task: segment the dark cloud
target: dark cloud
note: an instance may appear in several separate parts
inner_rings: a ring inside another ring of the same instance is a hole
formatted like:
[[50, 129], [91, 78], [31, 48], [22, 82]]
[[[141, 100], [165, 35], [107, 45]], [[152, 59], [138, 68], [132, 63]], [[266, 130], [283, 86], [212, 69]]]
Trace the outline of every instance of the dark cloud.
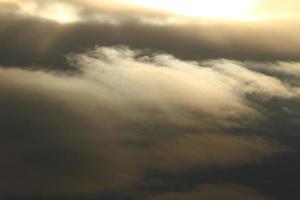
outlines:
[[[160, 24], [141, 21], [140, 19], [130, 19], [124, 20], [127, 17], [120, 17], [123, 21], [117, 24], [109, 21], [116, 19], [118, 22], [118, 17], [112, 14], [106, 19], [102, 21], [88, 20], [81, 21], [68, 24], [62, 24], [35, 16], [6, 14], [2, 12], [1, 17], [1, 29], [0, 33], [1, 51], [0, 64], [5, 65], [17, 65], [26, 66], [30, 65], [57, 66], [63, 68], [67, 65], [63, 56], [71, 52], [82, 52], [91, 47], [97, 45], [117, 45], [124, 44], [135, 48], [150, 49], [157, 51], [164, 51], [185, 59], [199, 59], [226, 58], [242, 60], [271, 61], [282, 60], [291, 61], [289, 60], [299, 61], [298, 53], [300, 49], [298, 35], [297, 23], [273, 22], [225, 23], [218, 23], [200, 24], [193, 21], [189, 21], [184, 23], [164, 23]], [[98, 10], [100, 13], [105, 11]]]
[[266, 197], [262, 194], [261, 194], [256, 191], [246, 187], [235, 185], [216, 185], [210, 184], [212, 185], [205, 185], [199, 186], [199, 188], [191, 192], [176, 192], [161, 194], [154, 197], [149, 198], [149, 200], [179, 200], [183, 199], [190, 200], [196, 200], [200, 199], [211, 200], [228, 199], [237, 200], [242, 199], [247, 200], [247, 199], [251, 200], [255, 199], [256, 200], [271, 200], [271, 198]]

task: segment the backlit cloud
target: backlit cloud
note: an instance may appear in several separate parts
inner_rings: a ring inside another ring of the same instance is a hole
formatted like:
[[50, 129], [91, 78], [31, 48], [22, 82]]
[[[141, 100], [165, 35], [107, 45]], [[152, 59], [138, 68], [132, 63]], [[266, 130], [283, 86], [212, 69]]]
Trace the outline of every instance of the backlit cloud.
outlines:
[[276, 0], [140, 0], [0, 0], [0, 198], [16, 200], [35, 199], [77, 200], [81, 199], [96, 200], [118, 200], [217, 199], [250, 200], [300, 199], [299, 181], [300, 155], [300, 51], [299, 0], [280, 1]]
[[[109, 48], [101, 47], [80, 55], [72, 54], [68, 56], [71, 63], [80, 68], [78, 72], [52, 72], [18, 69], [0, 69], [1, 118], [2, 142], [1, 148], [2, 156], [6, 161], [2, 169], [1, 192], [5, 194], [93, 194], [100, 192], [135, 187], [143, 182], [143, 173], [149, 169], [164, 171], [180, 171], [199, 166], [229, 166], [242, 165], [260, 162], [264, 158], [285, 152], [287, 149], [281, 145], [268, 141], [264, 136], [254, 135], [243, 136], [242, 132], [237, 135], [230, 132], [230, 128], [245, 126], [251, 127], [263, 120], [264, 116], [244, 96], [250, 92], [271, 97], [290, 98], [297, 95], [278, 80], [249, 70], [244, 68], [242, 63], [230, 61], [211, 61], [202, 66], [196, 62], [179, 60], [168, 54], [148, 54], [142, 51], [134, 51], [125, 47]], [[13, 112], [16, 108], [20, 112]]]

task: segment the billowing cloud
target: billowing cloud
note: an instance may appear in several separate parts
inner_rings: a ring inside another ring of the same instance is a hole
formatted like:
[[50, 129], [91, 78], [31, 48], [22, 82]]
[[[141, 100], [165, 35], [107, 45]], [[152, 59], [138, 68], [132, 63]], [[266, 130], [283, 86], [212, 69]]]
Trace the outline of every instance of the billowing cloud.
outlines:
[[183, 3], [179, 0], [113, 0], [107, 1], [89, 0], [0, 0], [0, 199], [70, 199], [141, 200], [190, 199], [299, 199], [300, 137], [300, 77], [299, 0], [282, 1], [276, 0], [212, 0], [206, 1], [188, 0]]
[[50, 71], [13, 68], [0, 70], [0, 83], [1, 157], [4, 163], [1, 168], [0, 190], [2, 194], [37, 195], [95, 194], [138, 187], [143, 184], [143, 177], [147, 170], [169, 171], [178, 172], [197, 167], [219, 167], [248, 165], [261, 162], [265, 159], [288, 151], [286, 147], [262, 135], [255, 134], [233, 133], [231, 129], [251, 127], [265, 120], [265, 115], [246, 97], [253, 94], [265, 101], [271, 98], [298, 98], [297, 88], [290, 88], [278, 79], [244, 68], [243, 63], [227, 60], [218, 60], [201, 63], [194, 61], [184, 61], [167, 54], [149, 53], [139, 50], [132, 50], [126, 47], [99, 47], [83, 54], [68, 54], [69, 62], [78, 69], [74, 71]]

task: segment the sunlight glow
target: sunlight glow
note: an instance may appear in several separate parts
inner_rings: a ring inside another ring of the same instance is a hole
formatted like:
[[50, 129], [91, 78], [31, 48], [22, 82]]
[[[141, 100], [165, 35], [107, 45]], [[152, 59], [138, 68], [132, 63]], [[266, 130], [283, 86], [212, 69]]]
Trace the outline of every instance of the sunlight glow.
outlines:
[[59, 23], [69, 23], [74, 22], [78, 20], [78, 17], [77, 12], [75, 8], [67, 4], [61, 3], [46, 4], [42, 6], [39, 5], [34, 2], [24, 4], [20, 4], [21, 12], [27, 14], [34, 16], [38, 16], [42, 18], [51, 20], [55, 21]]
[[182, 15], [199, 17], [216, 18], [228, 19], [241, 20], [250, 20], [255, 17], [251, 14], [251, 9], [257, 1], [255, 0], [183, 0], [130, 0], [127, 2], [131, 2], [136, 5], [156, 9], [158, 9], [171, 12]]

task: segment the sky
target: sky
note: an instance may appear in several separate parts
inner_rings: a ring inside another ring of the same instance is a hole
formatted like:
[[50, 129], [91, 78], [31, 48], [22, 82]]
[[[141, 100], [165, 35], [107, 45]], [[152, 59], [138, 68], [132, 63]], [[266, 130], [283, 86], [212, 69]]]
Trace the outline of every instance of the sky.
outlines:
[[300, 200], [300, 134], [300, 16], [299, 12], [300, 0], [147, 0], [0, 0], [0, 197], [9, 200], [100, 200], [226, 200]]

